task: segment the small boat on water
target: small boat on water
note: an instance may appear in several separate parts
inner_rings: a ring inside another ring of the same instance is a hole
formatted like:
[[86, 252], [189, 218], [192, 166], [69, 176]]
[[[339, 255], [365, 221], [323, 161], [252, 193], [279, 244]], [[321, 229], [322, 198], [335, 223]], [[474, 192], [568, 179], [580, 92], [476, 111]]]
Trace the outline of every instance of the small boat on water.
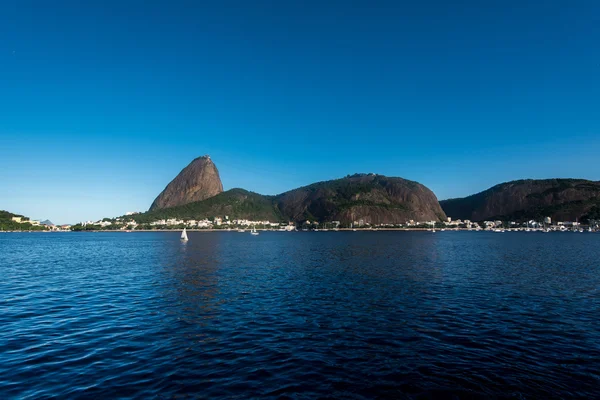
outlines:
[[258, 233], [260, 232], [257, 232], [255, 227], [254, 225], [251, 231], [251, 235], [255, 236], [260, 234]]
[[187, 242], [188, 240], [187, 231], [186, 233], [186, 229], [185, 227], [181, 234], [181, 241], [183, 242]]

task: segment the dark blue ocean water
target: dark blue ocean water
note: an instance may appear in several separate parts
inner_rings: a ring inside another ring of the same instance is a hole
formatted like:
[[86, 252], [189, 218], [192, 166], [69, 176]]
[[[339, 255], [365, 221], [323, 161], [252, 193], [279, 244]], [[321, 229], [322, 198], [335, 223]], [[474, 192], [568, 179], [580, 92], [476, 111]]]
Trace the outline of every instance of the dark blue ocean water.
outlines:
[[599, 398], [600, 390], [600, 234], [585, 233], [381, 232], [265, 232], [256, 237], [236, 232], [224, 233], [191, 232], [189, 244], [181, 244], [178, 233], [0, 233], [0, 398], [235, 398], [267, 397], [316, 398]]

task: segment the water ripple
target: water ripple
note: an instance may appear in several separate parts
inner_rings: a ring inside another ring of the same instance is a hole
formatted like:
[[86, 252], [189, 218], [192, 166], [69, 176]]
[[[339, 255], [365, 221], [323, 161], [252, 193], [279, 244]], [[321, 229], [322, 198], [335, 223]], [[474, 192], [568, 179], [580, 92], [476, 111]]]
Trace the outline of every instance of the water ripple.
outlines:
[[182, 245], [174, 233], [130, 233], [3, 234], [0, 243], [0, 398], [185, 398], [190, 396], [204, 398], [417, 398], [595, 398], [600, 384], [600, 326], [597, 322], [600, 302], [600, 235], [451, 233], [437, 234], [398, 232], [264, 233], [257, 237], [235, 233], [190, 233], [190, 242]]

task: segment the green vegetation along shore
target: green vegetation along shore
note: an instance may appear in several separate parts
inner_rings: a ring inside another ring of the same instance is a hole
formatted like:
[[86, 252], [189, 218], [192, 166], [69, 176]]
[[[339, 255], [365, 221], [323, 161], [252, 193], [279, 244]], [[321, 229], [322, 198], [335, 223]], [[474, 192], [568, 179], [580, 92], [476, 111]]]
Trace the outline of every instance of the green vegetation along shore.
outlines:
[[14, 214], [4, 210], [0, 210], [0, 231], [42, 231], [48, 229], [42, 225], [34, 225], [31, 223], [29, 218], [22, 215]]

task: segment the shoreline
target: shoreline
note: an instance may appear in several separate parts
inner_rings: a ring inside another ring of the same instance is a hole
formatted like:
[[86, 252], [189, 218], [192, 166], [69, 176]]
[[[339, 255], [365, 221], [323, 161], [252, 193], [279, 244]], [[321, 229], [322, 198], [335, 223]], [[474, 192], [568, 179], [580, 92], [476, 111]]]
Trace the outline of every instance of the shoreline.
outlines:
[[[57, 231], [39, 230], [29, 231], [25, 230], [21, 231], [0, 231], [0, 233], [66, 233], [75, 232], [92, 233], [97, 232], [108, 233], [112, 232], [119, 233], [150, 232], [182, 232], [182, 229], [142, 229], [138, 230], [92, 230], [70, 231]], [[426, 232], [431, 232], [431, 228], [378, 228], [374, 229], [348, 228], [340, 228], [336, 230], [329, 229], [325, 232], [366, 232], [389, 231]], [[238, 232], [238, 229], [190, 229], [186, 228], [186, 232], [205, 232], [210, 233], [219, 232], [242, 233], [248, 233], [251, 228], [245, 228], [245, 232]], [[479, 230], [464, 228], [442, 228], [445, 230], [436, 229], [435, 233], [444, 232], [486, 232], [499, 233], [492, 230]], [[322, 230], [316, 231], [311, 230], [305, 231], [301, 230], [291, 231], [284, 231], [265, 229], [255, 229], [259, 232], [280, 232], [284, 233], [297, 232], [324, 232]], [[557, 230], [549, 232], [573, 232], [568, 230], [566, 231]], [[508, 229], [504, 232], [524, 232], [522, 231], [513, 231]], [[545, 233], [542, 231], [530, 231], [533, 232], [540, 232]], [[595, 233], [598, 231], [593, 231], [590, 233]]]
[[[22, 231], [2, 231], [1, 233], [57, 233], [80, 232], [119, 232], [123, 233], [144, 232], [180, 232], [184, 229], [148, 229], [122, 230], [91, 230], [69, 231], [41, 231], [43, 230], [31, 231], [24, 230]], [[350, 232], [354, 231], [358, 232], [395, 231], [426, 231], [431, 230], [426, 228], [386, 228], [368, 229], [354, 228], [354, 230], [349, 228], [340, 228], [337, 230], [329, 229], [325, 232]], [[238, 229], [194, 229], [186, 228], [186, 232], [225, 232], [244, 233], [242, 232], [238, 232]], [[315, 232], [312, 230], [304, 231], [300, 229], [295, 231], [283, 231], [257, 228], [257, 232], [280, 232], [284, 233], [295, 232]], [[468, 229], [456, 229], [446, 229], [446, 231], [468, 231]], [[244, 228], [246, 232], [249, 232], [251, 228]], [[440, 232], [439, 228], [436, 232]], [[317, 233], [323, 231], [319, 230]]]

